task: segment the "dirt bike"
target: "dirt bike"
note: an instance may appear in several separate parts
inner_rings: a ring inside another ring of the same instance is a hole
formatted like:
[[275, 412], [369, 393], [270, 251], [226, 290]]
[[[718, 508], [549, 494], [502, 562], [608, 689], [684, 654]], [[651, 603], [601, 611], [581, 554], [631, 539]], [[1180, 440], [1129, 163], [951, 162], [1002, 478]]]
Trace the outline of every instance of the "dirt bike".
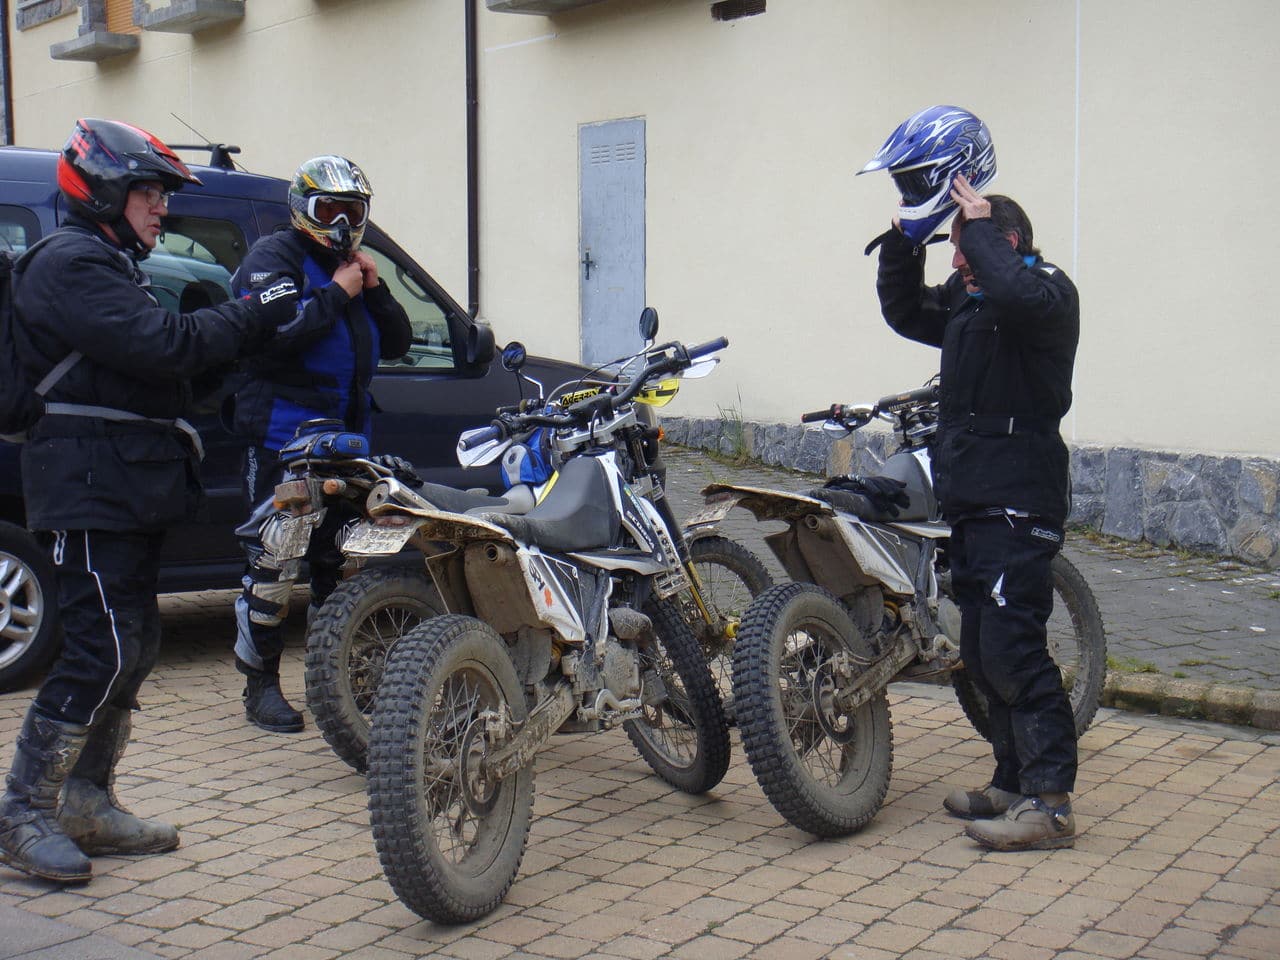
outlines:
[[[305, 657], [305, 687], [308, 706], [324, 739], [343, 761], [360, 773], [365, 772], [373, 701], [390, 649], [411, 627], [446, 610], [422, 563], [394, 563], [390, 550], [381, 558], [349, 556], [357, 570], [340, 583], [307, 626]], [[722, 536], [706, 535], [688, 544], [678, 543], [690, 582], [674, 601], [701, 645], [717, 683], [728, 720], [732, 723], [731, 650], [740, 619], [750, 599], [772, 584], [762, 561], [744, 547]], [[363, 516], [368, 493], [379, 479], [395, 475], [393, 470], [345, 448], [337, 449], [331, 440], [323, 444], [303, 443], [293, 456], [290, 478], [277, 494], [277, 503], [296, 513], [312, 515], [328, 506], [342, 505], [350, 514]], [[643, 436], [633, 436], [634, 454], [651, 476], [645, 487], [649, 499], [661, 499], [665, 475], [653, 410], [670, 402], [679, 390], [680, 378], [667, 378], [637, 394], [636, 419], [646, 427]], [[478, 490], [461, 491], [404, 477], [426, 500], [453, 510], [524, 513], [532, 508], [540, 491], [536, 484], [515, 482], [503, 497], [493, 498]], [[518, 377], [523, 377], [521, 350], [504, 351], [503, 364]], [[650, 308], [642, 319], [642, 334], [650, 344], [656, 332], [656, 313]], [[579, 399], [598, 391], [598, 386], [575, 392]], [[527, 401], [507, 411], [526, 410], [539, 401]], [[511, 458], [518, 450], [509, 447], [503, 458]], [[527, 377], [523, 378], [540, 390], [542, 385]], [[387, 562], [365, 566], [373, 558]]]
[[422, 917], [446, 924], [474, 920], [497, 907], [517, 875], [531, 822], [534, 761], [538, 748], [557, 732], [596, 732], [620, 724], [653, 771], [679, 790], [699, 794], [718, 784], [728, 767], [730, 746], [720, 698], [701, 650], [673, 601], [688, 583], [678, 546], [679, 529], [652, 498], [642, 450], [646, 431], [633, 401], [642, 388], [663, 378], [708, 372], [724, 339], [689, 348], [674, 342], [644, 349], [635, 376], [579, 397], [563, 389], [519, 412], [502, 412], [492, 425], [463, 433], [458, 445], [463, 464], [492, 463], [533, 428], [547, 427], [559, 466], [535, 507], [523, 515], [440, 509], [394, 478], [381, 479], [366, 498], [369, 519], [358, 524], [343, 544], [347, 555], [378, 555], [412, 542], [420, 551], [448, 613], [421, 622], [393, 646], [375, 698], [368, 756], [368, 790], [375, 844], [386, 876], [400, 900]]
[[[965, 713], [984, 736], [989, 732], [988, 705], [963, 667], [959, 654], [960, 614], [951, 596], [945, 556], [950, 527], [941, 520], [932, 487], [929, 450], [937, 430], [937, 392], [933, 385], [864, 405], [839, 405], [801, 417], [804, 422], [825, 421], [825, 431], [841, 437], [878, 419], [892, 423], [900, 444], [880, 473], [904, 484], [909, 503], [891, 520], [864, 498], [843, 510], [811, 495], [716, 483], [704, 489], [708, 507], [688, 521], [690, 528], [713, 527], [735, 506], [745, 507], [759, 520], [782, 520], [788, 527], [765, 540], [795, 582], [776, 586], [758, 596], [743, 618], [733, 653], [733, 687], [743, 748], [768, 800], [793, 825], [819, 836], [845, 835], [869, 823], [884, 802], [892, 766], [892, 735], [886, 688], [892, 681], [951, 679]], [[1049, 651], [1062, 670], [1078, 732], [1083, 731], [1096, 713], [1105, 673], [1106, 647], [1102, 622], [1091, 589], [1070, 561], [1059, 553], [1052, 565], [1056, 617], [1049, 624]]]

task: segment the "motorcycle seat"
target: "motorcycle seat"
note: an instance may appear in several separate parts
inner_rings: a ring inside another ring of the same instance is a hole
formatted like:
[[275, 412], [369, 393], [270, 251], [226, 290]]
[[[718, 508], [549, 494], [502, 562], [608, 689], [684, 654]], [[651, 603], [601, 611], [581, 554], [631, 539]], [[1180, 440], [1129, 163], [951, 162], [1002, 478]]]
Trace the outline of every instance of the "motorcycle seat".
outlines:
[[525, 515], [479, 513], [475, 515], [509, 531], [517, 540], [537, 546], [546, 551], [560, 553], [609, 547], [620, 524], [604, 467], [593, 457], [579, 457], [566, 462], [544, 500]]
[[533, 509], [535, 502], [531, 488], [523, 484], [512, 487], [504, 497], [494, 497], [484, 491], [462, 490], [433, 482], [425, 482], [414, 491], [441, 510], [453, 513], [475, 514], [482, 513], [509, 514], [524, 514]]

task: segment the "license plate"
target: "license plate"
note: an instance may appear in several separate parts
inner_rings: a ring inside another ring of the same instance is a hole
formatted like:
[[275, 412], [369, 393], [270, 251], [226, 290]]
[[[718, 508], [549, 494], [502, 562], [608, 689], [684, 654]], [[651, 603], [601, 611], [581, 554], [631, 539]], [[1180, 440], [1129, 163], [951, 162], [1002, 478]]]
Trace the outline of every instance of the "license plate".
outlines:
[[306, 554], [313, 530], [325, 516], [323, 510], [311, 514], [292, 516], [276, 515], [275, 544], [271, 549], [277, 559], [286, 560], [300, 558]]
[[413, 535], [417, 528], [416, 524], [388, 526], [374, 524], [363, 520], [353, 528], [342, 545], [343, 552], [347, 554], [364, 555], [383, 555], [399, 553]]

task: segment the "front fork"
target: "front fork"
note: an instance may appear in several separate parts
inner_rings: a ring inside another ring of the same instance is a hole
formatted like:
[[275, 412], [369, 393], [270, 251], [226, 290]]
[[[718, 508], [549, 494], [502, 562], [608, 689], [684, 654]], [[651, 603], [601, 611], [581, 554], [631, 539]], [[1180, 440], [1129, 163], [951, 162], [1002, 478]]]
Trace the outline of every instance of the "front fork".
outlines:
[[[680, 562], [688, 577], [689, 583], [688, 594], [698, 618], [706, 629], [704, 633], [709, 634], [713, 632], [718, 635], [721, 630], [718, 620], [704, 598], [704, 589], [691, 557], [689, 549], [681, 528], [673, 513], [658, 473], [655, 469], [650, 474], [652, 488], [649, 498], [666, 527], [678, 554]], [[736, 632], [736, 624], [725, 625], [724, 632], [730, 640]]]

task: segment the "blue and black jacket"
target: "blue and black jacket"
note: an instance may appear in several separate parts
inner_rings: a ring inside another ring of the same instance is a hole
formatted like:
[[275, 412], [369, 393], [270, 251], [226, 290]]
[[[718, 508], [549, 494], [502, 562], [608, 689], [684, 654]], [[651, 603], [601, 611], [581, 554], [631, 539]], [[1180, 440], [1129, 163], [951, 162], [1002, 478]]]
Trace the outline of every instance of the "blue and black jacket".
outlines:
[[379, 360], [400, 357], [409, 349], [412, 334], [408, 317], [382, 281], [352, 298], [331, 278], [341, 263], [334, 253], [293, 230], [283, 230], [257, 240], [231, 281], [240, 296], [285, 276], [293, 279], [301, 292], [300, 311], [308, 316], [295, 337], [275, 337], [264, 353], [242, 364], [242, 382], [236, 391], [233, 424], [235, 432], [255, 445], [276, 451], [293, 436], [299, 423], [312, 418], [341, 419], [349, 430], [369, 433], [371, 408], [368, 388]]

